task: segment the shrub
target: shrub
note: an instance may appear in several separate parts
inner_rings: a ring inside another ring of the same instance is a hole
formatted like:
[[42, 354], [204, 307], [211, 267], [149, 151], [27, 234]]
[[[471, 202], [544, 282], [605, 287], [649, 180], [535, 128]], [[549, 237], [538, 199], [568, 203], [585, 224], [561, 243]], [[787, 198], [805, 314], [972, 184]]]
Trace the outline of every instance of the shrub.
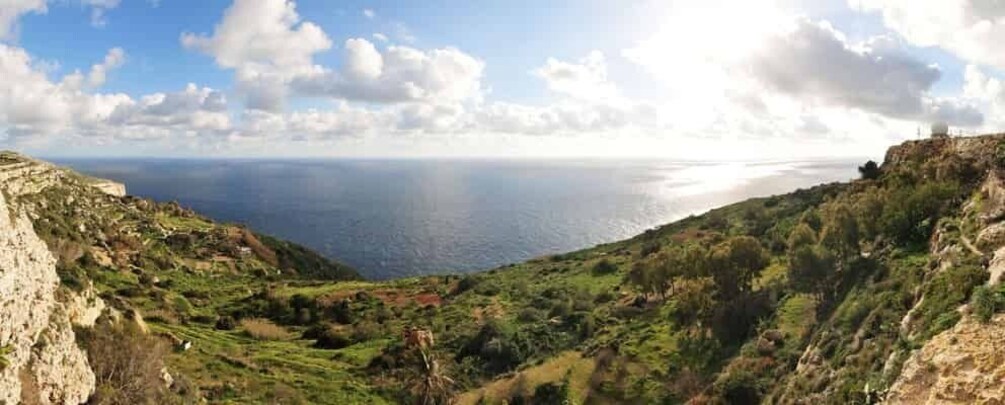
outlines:
[[657, 241], [651, 241], [645, 243], [642, 247], [640, 253], [641, 257], [644, 258], [656, 253], [661, 249], [661, 244]]
[[161, 403], [160, 399], [165, 396], [164, 382], [161, 377], [161, 371], [164, 367], [164, 358], [169, 351], [169, 346], [164, 340], [143, 333], [138, 327], [131, 323], [112, 325], [102, 322], [92, 329], [83, 329], [78, 331], [78, 338], [88, 353], [89, 361], [96, 378], [96, 391], [91, 399], [91, 403], [126, 404], [150, 404]]
[[860, 174], [862, 179], [868, 179], [870, 180], [879, 178], [881, 172], [879, 167], [877, 163], [869, 159], [863, 166], [859, 166], [858, 170]]
[[1005, 308], [1005, 297], [1002, 296], [1001, 290], [996, 291], [984, 286], [979, 286], [974, 291], [971, 298], [971, 307], [976, 318], [983, 323], [988, 323], [995, 313], [999, 312]]
[[218, 330], [231, 330], [236, 329], [237, 323], [233, 317], [229, 316], [222, 316], [216, 321], [215, 328]]
[[539, 311], [535, 309], [531, 308], [524, 308], [517, 314], [517, 319], [522, 322], [536, 322], [541, 320], [541, 316]]
[[549, 383], [540, 385], [535, 388], [531, 402], [535, 404], [560, 404], [569, 403], [569, 395], [570, 397], [568, 379], [564, 383]]
[[602, 291], [595, 296], [593, 302], [597, 304], [601, 304], [613, 301], [616, 298], [613, 292], [607, 291]]
[[380, 336], [381, 332], [380, 328], [373, 322], [367, 321], [363, 321], [354, 326], [351, 333], [351, 340], [356, 343], [364, 342], [378, 338]]
[[592, 267], [591, 272], [595, 275], [604, 275], [614, 273], [618, 271], [618, 266], [607, 259], [603, 259], [598, 262]]
[[994, 160], [997, 167], [1001, 168], [1005, 168], [1005, 142], [1000, 142], [997, 146], [995, 152]]
[[461, 294], [474, 288], [481, 282], [481, 279], [475, 276], [468, 275], [460, 279], [454, 291], [454, 294], [457, 295]]
[[927, 338], [953, 326], [959, 318], [959, 314], [956, 310], [958, 306], [968, 301], [972, 292], [988, 278], [987, 271], [975, 264], [960, 264], [938, 274], [928, 285], [924, 294], [925, 298], [918, 311], [917, 321], [919, 325], [929, 325], [926, 335]]
[[318, 348], [327, 349], [341, 349], [350, 346], [352, 343], [351, 339], [343, 332], [332, 326], [327, 326], [317, 332], [318, 334], [314, 346]]
[[284, 340], [289, 338], [290, 334], [286, 329], [280, 326], [276, 325], [270, 321], [265, 319], [246, 319], [241, 321], [241, 325], [247, 335], [258, 340]]
[[501, 320], [495, 319], [486, 323], [475, 336], [471, 337], [456, 356], [456, 361], [460, 362], [467, 357], [475, 357], [479, 359], [485, 369], [491, 373], [496, 374], [512, 370], [528, 358], [527, 347], [528, 345], [511, 325]]

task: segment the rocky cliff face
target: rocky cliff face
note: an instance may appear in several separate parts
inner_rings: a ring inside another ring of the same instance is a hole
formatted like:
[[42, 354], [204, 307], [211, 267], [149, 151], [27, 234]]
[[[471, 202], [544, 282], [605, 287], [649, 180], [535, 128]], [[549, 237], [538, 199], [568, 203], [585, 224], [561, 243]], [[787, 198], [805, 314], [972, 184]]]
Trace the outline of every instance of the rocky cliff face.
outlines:
[[933, 338], [921, 349], [915, 352], [905, 364], [900, 376], [891, 389], [886, 402], [891, 404], [1005, 404], [1005, 354], [1000, 347], [1005, 340], [1005, 316], [999, 315], [990, 324], [981, 324], [972, 317], [966, 316], [954, 327]]
[[973, 137], [931, 139], [904, 142], [888, 149], [884, 161], [884, 166], [901, 166], [924, 161], [934, 158], [943, 158], [947, 156], [954, 156], [972, 161], [979, 166], [986, 167], [991, 165], [994, 158], [994, 152], [1001, 141], [1005, 140], [1005, 134], [993, 134]]
[[[952, 328], [934, 337], [907, 359], [899, 376], [890, 388], [886, 403], [895, 404], [1005, 404], [1005, 353], [1000, 348], [1005, 339], [1005, 316], [999, 315], [986, 324], [979, 323], [966, 306], [958, 309], [963, 315], [961, 320]], [[978, 193], [965, 206], [961, 215], [973, 222], [971, 233], [976, 235], [976, 242], [972, 242], [967, 230], [963, 228], [957, 249], [967, 249], [985, 258], [989, 286], [999, 285], [1005, 272], [1005, 180], [999, 169], [990, 169]], [[997, 136], [955, 140], [961, 144], [971, 146], [961, 151], [976, 156], [988, 156], [1002, 138]]]
[[0, 158], [0, 262], [0, 347], [4, 348], [4, 366], [0, 366], [0, 404], [34, 403], [49, 404], [77, 404], [85, 402], [94, 390], [95, 377], [89, 366], [85, 353], [77, 346], [72, 326], [74, 322], [85, 324], [93, 321], [94, 307], [101, 308], [100, 300], [95, 297], [84, 297], [58, 289], [59, 281], [55, 268], [56, 261], [45, 244], [35, 233], [27, 211], [20, 208], [16, 201], [18, 197], [38, 192], [69, 174], [53, 166], [4, 153]]

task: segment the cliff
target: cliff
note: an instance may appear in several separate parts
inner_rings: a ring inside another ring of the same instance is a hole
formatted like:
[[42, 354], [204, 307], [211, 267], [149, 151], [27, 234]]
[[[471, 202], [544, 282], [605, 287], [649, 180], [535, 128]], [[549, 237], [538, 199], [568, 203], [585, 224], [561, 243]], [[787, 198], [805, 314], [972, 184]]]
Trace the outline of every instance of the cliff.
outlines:
[[19, 198], [36, 193], [61, 180], [65, 173], [50, 166], [7, 154], [0, 157], [0, 257], [0, 347], [4, 347], [5, 366], [0, 371], [0, 403], [78, 404], [85, 402], [94, 391], [95, 377], [88, 364], [87, 356], [77, 346], [71, 320], [84, 320], [79, 316], [71, 319], [71, 314], [88, 312], [86, 308], [96, 303], [73, 299], [68, 295], [57, 296], [59, 281], [55, 268], [56, 262], [48, 247], [35, 233], [27, 211], [15, 201]]
[[[911, 141], [890, 148], [881, 169], [860, 179], [739, 202], [647, 231], [632, 239], [513, 264], [471, 275], [437, 275], [382, 282], [366, 282], [352, 269], [291, 243], [264, 236], [239, 225], [218, 223], [178, 205], [124, 196], [123, 187], [12, 154], [0, 155], [4, 207], [12, 214], [0, 222], [0, 269], [0, 345], [9, 344], [8, 366], [0, 375], [2, 399], [16, 402], [24, 393], [56, 403], [92, 402], [327, 403], [594, 403], [771, 403], [775, 404], [916, 403], [1002, 403], [1005, 369], [997, 349], [1005, 331], [1005, 134], [976, 137]], [[113, 325], [124, 319], [137, 320], [139, 337]], [[126, 358], [129, 372], [110, 376], [100, 370], [121, 369], [114, 357]]]

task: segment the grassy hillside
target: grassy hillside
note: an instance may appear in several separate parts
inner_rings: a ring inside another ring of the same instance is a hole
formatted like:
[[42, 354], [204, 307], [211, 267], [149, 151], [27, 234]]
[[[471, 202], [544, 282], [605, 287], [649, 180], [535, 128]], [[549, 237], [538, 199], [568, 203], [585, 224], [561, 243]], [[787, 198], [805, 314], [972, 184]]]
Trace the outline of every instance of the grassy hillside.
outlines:
[[[163, 359], [176, 383], [160, 394], [175, 402], [204, 398], [212, 403], [559, 403], [565, 399], [577, 403], [793, 403], [798, 402], [865, 403], [878, 399], [896, 377], [907, 354], [961, 318], [957, 309], [987, 277], [986, 260], [978, 249], [961, 248], [976, 240], [984, 195], [978, 187], [988, 174], [999, 171], [995, 147], [976, 154], [961, 154], [951, 145], [926, 143], [901, 149], [881, 168], [864, 168], [864, 179], [847, 184], [829, 184], [774, 197], [748, 200], [666, 225], [625, 241], [524, 262], [466, 276], [444, 275], [379, 282], [362, 281], [354, 271], [298, 246], [260, 235], [241, 227], [215, 223], [174, 204], [107, 196], [71, 181], [23, 200], [36, 214], [35, 227], [59, 259], [64, 288], [85, 289], [91, 282], [107, 303], [125, 312], [140, 312], [153, 334], [179, 347]], [[416, 330], [433, 340], [413, 340]]]

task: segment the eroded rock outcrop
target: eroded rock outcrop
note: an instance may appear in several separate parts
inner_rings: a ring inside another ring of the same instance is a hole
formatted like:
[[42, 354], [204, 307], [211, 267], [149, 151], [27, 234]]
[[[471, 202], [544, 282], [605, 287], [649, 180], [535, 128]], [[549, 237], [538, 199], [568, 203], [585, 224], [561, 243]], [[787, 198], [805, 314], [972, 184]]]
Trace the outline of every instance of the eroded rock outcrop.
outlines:
[[[989, 324], [981, 324], [964, 307], [962, 319], [952, 328], [942, 332], [924, 344], [922, 348], [911, 353], [903, 366], [901, 373], [891, 386], [886, 399], [887, 404], [1005, 404], [1005, 351], [1000, 350], [1005, 339], [1005, 315], [995, 316]], [[987, 284], [993, 286], [1001, 282], [1005, 269], [1005, 211], [1005, 182], [998, 169], [991, 169], [981, 186], [980, 195], [972, 199], [964, 209], [963, 215], [974, 219], [979, 253], [986, 258], [986, 268], [990, 274]], [[961, 235], [961, 240], [969, 245], [966, 235]]]
[[973, 317], [967, 316], [952, 328], [936, 336], [907, 360], [898, 379], [890, 389], [887, 399], [888, 404], [1005, 404], [1005, 352], [1000, 347], [1005, 340], [1005, 315], [998, 315], [987, 325], [977, 322]]
[[94, 391], [95, 377], [89, 366], [86, 355], [77, 345], [72, 326], [74, 320], [86, 324], [94, 311], [91, 306], [99, 306], [97, 297], [77, 297], [71, 293], [58, 294], [59, 279], [55, 269], [56, 261], [46, 245], [36, 234], [27, 213], [20, 209], [14, 200], [20, 195], [37, 192], [64, 176], [63, 172], [46, 165], [39, 166], [28, 160], [12, 163], [8, 157], [0, 165], [0, 246], [0, 347], [6, 347], [6, 365], [0, 373], [0, 404], [15, 404], [23, 402], [50, 404], [77, 404], [85, 402]]

